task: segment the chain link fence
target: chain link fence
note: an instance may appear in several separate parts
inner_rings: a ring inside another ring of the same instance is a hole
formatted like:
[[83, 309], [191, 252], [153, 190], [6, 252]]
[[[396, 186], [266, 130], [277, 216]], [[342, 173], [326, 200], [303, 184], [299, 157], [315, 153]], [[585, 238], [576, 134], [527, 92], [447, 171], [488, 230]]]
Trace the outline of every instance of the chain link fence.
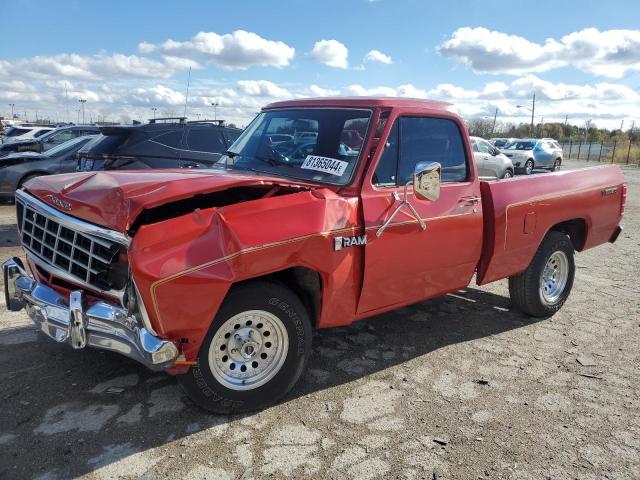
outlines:
[[564, 157], [568, 159], [598, 162], [605, 163], [613, 163], [637, 166], [640, 167], [640, 143], [634, 142], [627, 140], [615, 140], [608, 142], [593, 143], [582, 140], [563, 140], [559, 142], [563, 149]]

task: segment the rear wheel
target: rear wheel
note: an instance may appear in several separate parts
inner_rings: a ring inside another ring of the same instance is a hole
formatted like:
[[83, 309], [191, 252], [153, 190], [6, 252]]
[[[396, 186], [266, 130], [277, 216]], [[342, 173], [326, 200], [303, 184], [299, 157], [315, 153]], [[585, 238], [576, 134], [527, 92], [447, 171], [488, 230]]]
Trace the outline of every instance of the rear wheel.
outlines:
[[509, 278], [509, 286], [510, 296], [514, 307], [526, 314], [537, 317], [546, 317], [552, 315], [560, 309], [568, 297], [572, 288], [575, 273], [574, 248], [570, 239], [566, 234], [556, 231], [550, 231], [543, 241], [527, 269], [523, 273]]
[[533, 171], [534, 163], [532, 159], [528, 159], [525, 163], [524, 168], [526, 176], [527, 175], [531, 175]]
[[305, 307], [294, 293], [280, 284], [260, 281], [247, 283], [233, 288], [220, 309], [201, 347], [198, 357], [198, 365], [191, 368], [187, 374], [178, 377], [181, 384], [192, 400], [201, 407], [216, 413], [238, 413], [264, 408], [282, 398], [295, 384], [304, 370], [311, 351], [311, 324]]

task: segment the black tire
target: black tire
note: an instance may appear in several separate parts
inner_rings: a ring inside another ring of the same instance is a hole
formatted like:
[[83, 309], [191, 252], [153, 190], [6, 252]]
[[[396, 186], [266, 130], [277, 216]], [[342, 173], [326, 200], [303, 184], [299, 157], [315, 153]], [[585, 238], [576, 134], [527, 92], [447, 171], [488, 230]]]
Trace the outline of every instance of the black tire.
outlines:
[[525, 162], [524, 167], [524, 173], [527, 175], [531, 175], [533, 171], [534, 165], [534, 161], [531, 159], [529, 159]]
[[[227, 296], [213, 322], [198, 354], [198, 365], [191, 368], [188, 373], [178, 376], [178, 380], [188, 395], [197, 405], [211, 412], [222, 414], [240, 413], [261, 409], [278, 401], [291, 390], [305, 369], [311, 352], [312, 328], [308, 313], [298, 296], [281, 284], [264, 281], [255, 281], [233, 287]], [[209, 360], [209, 350], [216, 334], [227, 320], [238, 314], [250, 310], [262, 310], [274, 315], [284, 324], [288, 337], [288, 349], [284, 362], [273, 378], [261, 385], [248, 390], [237, 390], [226, 386], [215, 378]]]
[[502, 177], [502, 179], [511, 178], [515, 175], [511, 169], [506, 169]]
[[[558, 231], [550, 231], [543, 240], [527, 269], [520, 274], [509, 278], [509, 291], [513, 306], [525, 314], [536, 317], [547, 317], [556, 313], [562, 306], [571, 292], [575, 274], [574, 247], [568, 235]], [[551, 255], [559, 251], [564, 253], [568, 262], [568, 274], [564, 288], [558, 298], [554, 302], [549, 302], [544, 299], [541, 290], [542, 274]]]
[[551, 170], [553, 172], [560, 170], [561, 166], [561, 161], [559, 158], [555, 160]]

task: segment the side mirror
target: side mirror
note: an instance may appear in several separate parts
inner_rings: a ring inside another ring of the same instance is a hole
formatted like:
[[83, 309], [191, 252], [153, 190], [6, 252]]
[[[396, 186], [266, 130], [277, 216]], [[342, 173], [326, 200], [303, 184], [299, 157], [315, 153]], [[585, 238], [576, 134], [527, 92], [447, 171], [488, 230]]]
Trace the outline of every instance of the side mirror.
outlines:
[[441, 164], [437, 162], [421, 162], [416, 165], [414, 173], [413, 180], [414, 194], [420, 199], [434, 201], [438, 200], [440, 195], [441, 173]]

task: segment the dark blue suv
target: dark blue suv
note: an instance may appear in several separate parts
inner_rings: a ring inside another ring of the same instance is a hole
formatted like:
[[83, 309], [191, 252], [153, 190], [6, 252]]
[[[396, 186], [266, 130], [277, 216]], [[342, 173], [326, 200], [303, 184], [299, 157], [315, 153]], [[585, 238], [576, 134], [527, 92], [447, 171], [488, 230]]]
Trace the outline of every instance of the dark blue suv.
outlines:
[[146, 124], [141, 124], [101, 127], [99, 137], [84, 147], [78, 154], [78, 171], [104, 170], [181, 168], [209, 168], [216, 162], [241, 133], [241, 129], [225, 125], [223, 121], [205, 121], [187, 122], [184, 117], [152, 120]]

